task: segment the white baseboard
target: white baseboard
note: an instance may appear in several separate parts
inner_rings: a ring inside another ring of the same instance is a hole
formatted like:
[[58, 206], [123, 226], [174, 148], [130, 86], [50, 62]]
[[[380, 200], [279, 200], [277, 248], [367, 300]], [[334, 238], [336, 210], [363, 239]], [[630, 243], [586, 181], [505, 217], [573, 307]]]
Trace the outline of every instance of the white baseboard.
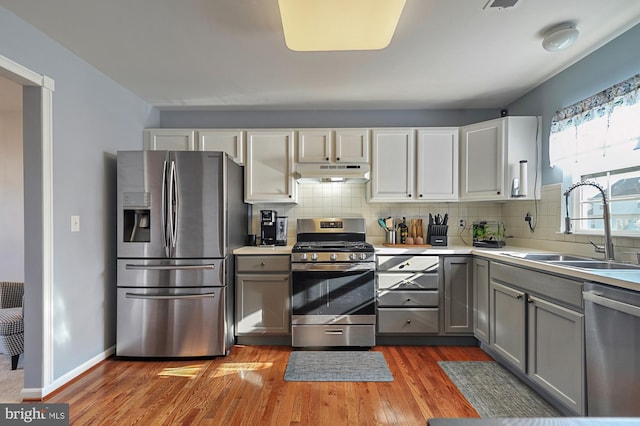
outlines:
[[21, 392], [21, 398], [24, 400], [40, 400], [57, 389], [71, 381], [115, 353], [115, 344], [103, 352], [99, 354], [57, 379], [49, 386], [42, 388], [24, 388]]

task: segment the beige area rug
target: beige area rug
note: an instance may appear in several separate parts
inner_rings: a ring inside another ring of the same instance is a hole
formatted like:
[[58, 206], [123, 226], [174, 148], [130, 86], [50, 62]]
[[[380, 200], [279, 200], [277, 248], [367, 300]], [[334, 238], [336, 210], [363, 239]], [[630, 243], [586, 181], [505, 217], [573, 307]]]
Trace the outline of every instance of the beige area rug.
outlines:
[[0, 354], [0, 403], [16, 403], [21, 402], [20, 393], [22, 391], [24, 384], [24, 368], [23, 364], [24, 360], [24, 355], [20, 356], [17, 369], [15, 370], [11, 370], [11, 357], [4, 354]]

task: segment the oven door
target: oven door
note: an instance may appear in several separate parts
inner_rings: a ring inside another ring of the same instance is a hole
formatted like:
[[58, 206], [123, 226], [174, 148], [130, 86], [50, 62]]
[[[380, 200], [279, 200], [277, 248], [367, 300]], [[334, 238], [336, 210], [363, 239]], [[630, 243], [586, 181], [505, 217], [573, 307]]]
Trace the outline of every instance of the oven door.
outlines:
[[292, 263], [292, 324], [375, 324], [375, 263]]

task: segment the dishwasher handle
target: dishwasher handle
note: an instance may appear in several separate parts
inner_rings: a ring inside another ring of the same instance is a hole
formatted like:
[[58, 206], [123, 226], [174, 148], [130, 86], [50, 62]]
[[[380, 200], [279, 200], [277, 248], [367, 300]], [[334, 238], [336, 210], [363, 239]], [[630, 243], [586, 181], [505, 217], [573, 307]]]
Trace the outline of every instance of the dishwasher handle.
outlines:
[[633, 316], [640, 317], [640, 306], [631, 305], [626, 303], [607, 298], [602, 296], [594, 291], [584, 291], [583, 296], [584, 300], [609, 308], [614, 310], [623, 312]]

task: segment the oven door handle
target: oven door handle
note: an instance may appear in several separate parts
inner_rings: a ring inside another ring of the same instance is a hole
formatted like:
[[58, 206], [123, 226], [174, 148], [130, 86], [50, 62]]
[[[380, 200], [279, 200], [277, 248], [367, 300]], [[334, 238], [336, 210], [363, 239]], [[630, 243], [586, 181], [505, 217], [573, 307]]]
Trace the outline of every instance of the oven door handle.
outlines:
[[318, 272], [350, 272], [375, 271], [375, 264], [371, 263], [357, 263], [353, 264], [347, 263], [291, 263], [291, 271]]

